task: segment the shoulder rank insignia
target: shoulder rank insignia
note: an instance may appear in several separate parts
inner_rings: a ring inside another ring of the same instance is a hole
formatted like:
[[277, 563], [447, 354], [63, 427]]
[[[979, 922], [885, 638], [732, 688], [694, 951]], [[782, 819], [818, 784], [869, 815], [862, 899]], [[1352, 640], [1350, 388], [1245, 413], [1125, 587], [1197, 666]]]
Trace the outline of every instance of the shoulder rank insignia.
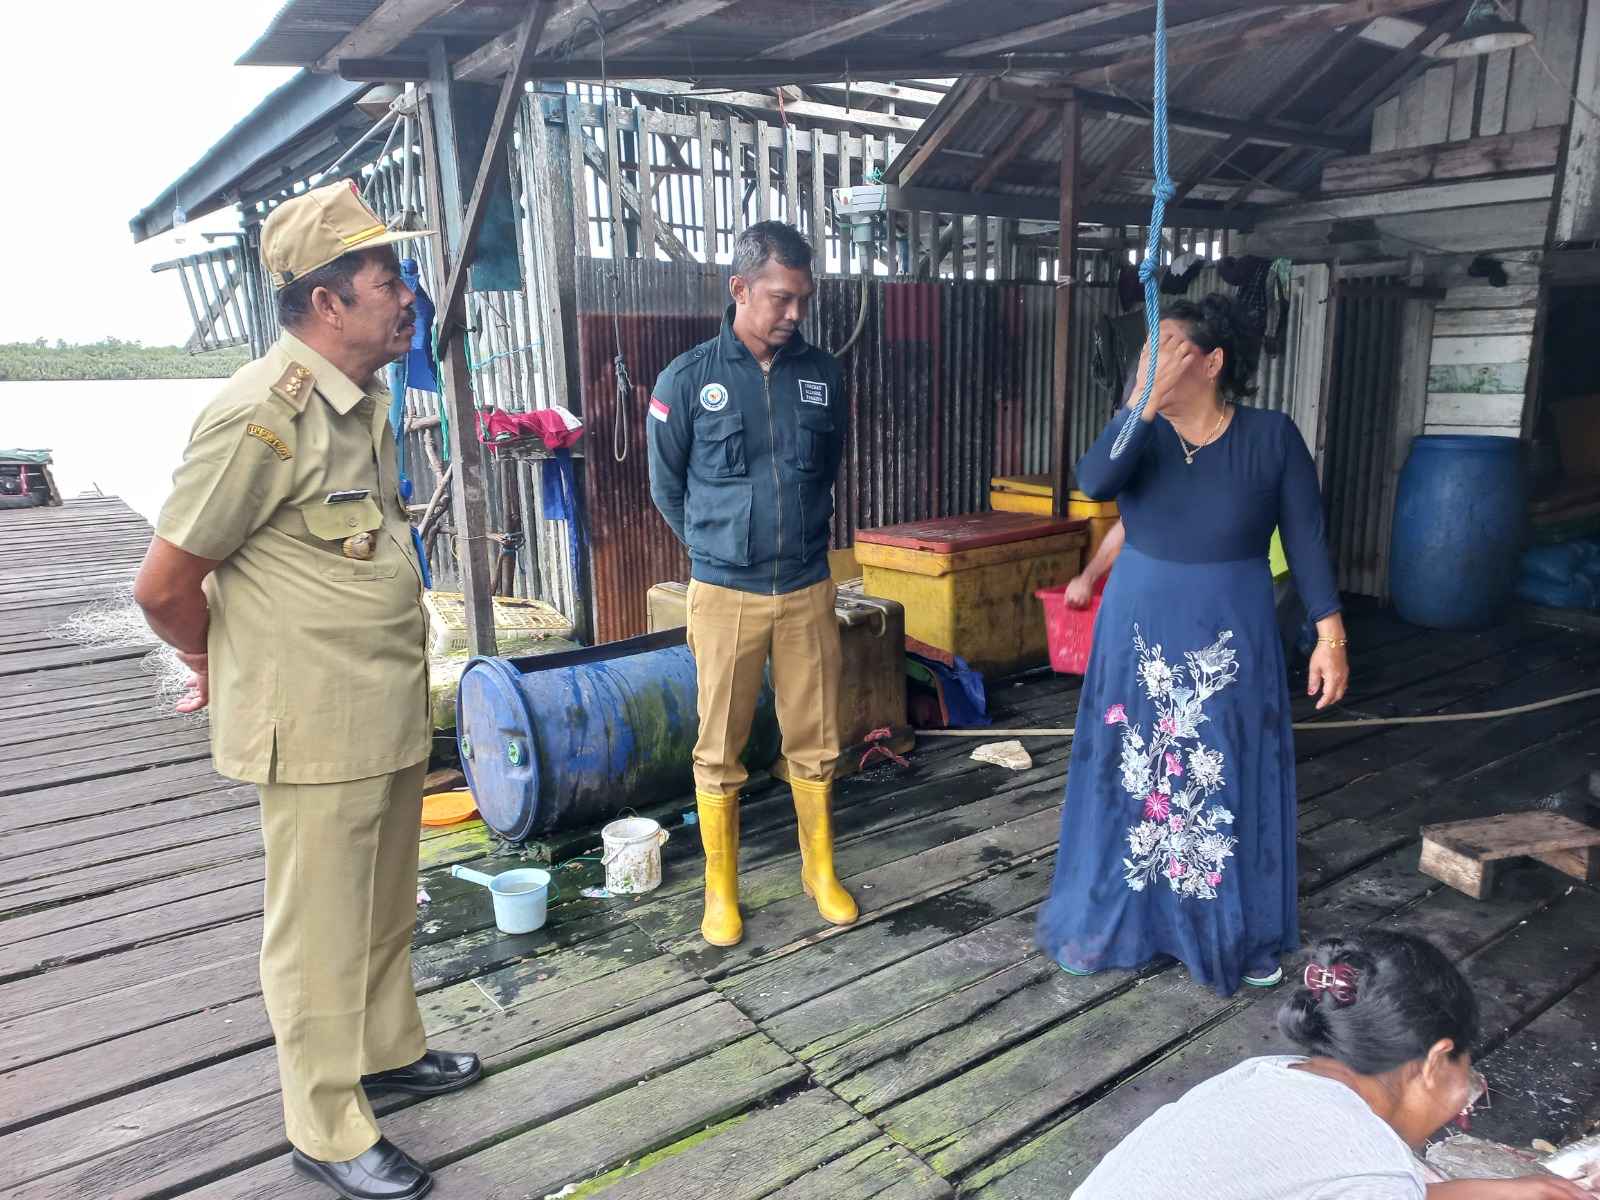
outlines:
[[303, 410], [315, 385], [311, 370], [299, 364], [291, 362], [283, 374], [270, 390], [298, 411]]
[[290, 461], [293, 457], [293, 453], [289, 447], [279, 436], [269, 429], [257, 424], [251, 423], [246, 426], [246, 434], [263, 442], [283, 461]]

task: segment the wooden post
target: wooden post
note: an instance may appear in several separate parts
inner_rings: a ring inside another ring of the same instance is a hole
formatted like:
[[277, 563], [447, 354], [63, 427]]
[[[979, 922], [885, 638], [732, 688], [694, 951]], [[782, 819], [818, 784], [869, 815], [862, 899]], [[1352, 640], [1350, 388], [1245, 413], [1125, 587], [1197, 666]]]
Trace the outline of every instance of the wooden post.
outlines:
[[[583, 175], [572, 173], [573, 141], [581, 143], [583, 135], [572, 100], [557, 91], [547, 99], [559, 115], [547, 121], [543, 105], [535, 106], [529, 123], [533, 172], [534, 236], [539, 242], [538, 281], [541, 296], [541, 330], [545, 343], [545, 368], [550, 394], [563, 396], [562, 404], [575, 414], [582, 415], [576, 276], [576, 259], [581, 238], [586, 248], [589, 222], [580, 209], [584, 183]], [[593, 626], [590, 604], [586, 602], [573, 615], [577, 640], [586, 643], [591, 639]], [[580, 585], [580, 595], [591, 597], [591, 589]], [[584, 562], [572, 564], [578, 573], [586, 570]], [[580, 480], [586, 464], [575, 463]]]
[[718, 226], [716, 198], [713, 127], [709, 113], [703, 108], [698, 116], [699, 130], [699, 171], [703, 249], [703, 261], [707, 264], [714, 264], [717, 259], [717, 230]]
[[634, 113], [636, 122], [635, 149], [637, 160], [637, 188], [640, 201], [638, 208], [638, 256], [650, 262], [656, 259], [655, 183], [651, 158], [653, 146], [653, 113], [646, 109], [636, 108]]
[[1054, 352], [1054, 442], [1052, 467], [1053, 509], [1056, 516], [1066, 514], [1072, 473], [1071, 452], [1072, 448], [1071, 337], [1074, 300], [1074, 277], [1077, 236], [1077, 199], [1081, 118], [1079, 102], [1074, 98], [1062, 103], [1060, 111], [1062, 146], [1059, 180], [1059, 217], [1060, 225], [1057, 265]]
[[[482, 447], [477, 432], [470, 376], [458, 336], [449, 341], [441, 364], [444, 389], [438, 404], [449, 414], [452, 486], [449, 490], [458, 550], [469, 646], [474, 654], [494, 655], [496, 644], [492, 608], [491, 558], [487, 538], [487, 498]], [[430, 87], [422, 123], [425, 185], [428, 211], [441, 224], [441, 236], [433, 240], [434, 279], [444, 281], [457, 258], [458, 249], [447, 244], [451, 227], [459, 231], [460, 196], [447, 194], [453, 184], [459, 186], [459, 173], [443, 169], [444, 160], [455, 155], [452, 122], [437, 115], [449, 105], [448, 85], [443, 88]], [[451, 212], [457, 213], [457, 221], [447, 220]]]

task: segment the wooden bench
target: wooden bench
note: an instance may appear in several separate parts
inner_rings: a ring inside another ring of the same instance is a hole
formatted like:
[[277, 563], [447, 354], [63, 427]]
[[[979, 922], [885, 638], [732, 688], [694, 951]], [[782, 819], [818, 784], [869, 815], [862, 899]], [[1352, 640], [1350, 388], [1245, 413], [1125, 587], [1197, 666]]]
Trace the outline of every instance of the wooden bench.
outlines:
[[1474, 898], [1483, 900], [1492, 890], [1497, 862], [1529, 856], [1583, 882], [1600, 882], [1600, 830], [1555, 813], [1539, 810], [1424, 827], [1420, 871]]

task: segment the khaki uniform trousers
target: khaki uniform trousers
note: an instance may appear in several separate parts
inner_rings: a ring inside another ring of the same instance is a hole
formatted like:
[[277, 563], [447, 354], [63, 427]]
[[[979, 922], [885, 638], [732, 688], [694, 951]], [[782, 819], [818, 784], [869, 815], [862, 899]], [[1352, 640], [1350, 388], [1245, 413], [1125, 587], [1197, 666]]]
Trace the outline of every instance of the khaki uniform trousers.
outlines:
[[412, 979], [410, 946], [417, 913], [417, 884], [424, 763], [379, 777], [329, 784], [271, 784], [259, 786], [266, 857], [265, 920], [260, 964], [263, 994], [275, 1037], [288, 1139], [298, 1150], [319, 1161], [347, 1161], [368, 1149], [380, 1138], [375, 1118], [360, 1083], [360, 1076], [411, 1064], [427, 1049]]
[[691, 581], [688, 596], [687, 637], [697, 667], [699, 734], [693, 757], [696, 790], [723, 796], [736, 795], [749, 776], [740, 759], [746, 747], [769, 658], [784, 756], [792, 779], [830, 783], [840, 753], [838, 715], [841, 657], [833, 581], [827, 581], [778, 597], [749, 593]]

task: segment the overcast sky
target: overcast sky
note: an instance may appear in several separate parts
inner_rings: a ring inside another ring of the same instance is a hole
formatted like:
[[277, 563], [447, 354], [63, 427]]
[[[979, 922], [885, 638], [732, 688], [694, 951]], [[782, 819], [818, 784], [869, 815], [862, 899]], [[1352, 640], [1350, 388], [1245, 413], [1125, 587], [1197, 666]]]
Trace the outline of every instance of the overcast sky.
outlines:
[[9, 171], [0, 189], [0, 343], [44, 337], [88, 342], [109, 335], [156, 344], [181, 344], [192, 328], [177, 277], [171, 273], [152, 275], [149, 266], [182, 252], [170, 235], [135, 246], [127, 223], [293, 70], [232, 65], [265, 28], [284, 0], [168, 0], [53, 3], [48, 0], [8, 0], [0, 6], [0, 43], [8, 50], [0, 79], [0, 139]]

